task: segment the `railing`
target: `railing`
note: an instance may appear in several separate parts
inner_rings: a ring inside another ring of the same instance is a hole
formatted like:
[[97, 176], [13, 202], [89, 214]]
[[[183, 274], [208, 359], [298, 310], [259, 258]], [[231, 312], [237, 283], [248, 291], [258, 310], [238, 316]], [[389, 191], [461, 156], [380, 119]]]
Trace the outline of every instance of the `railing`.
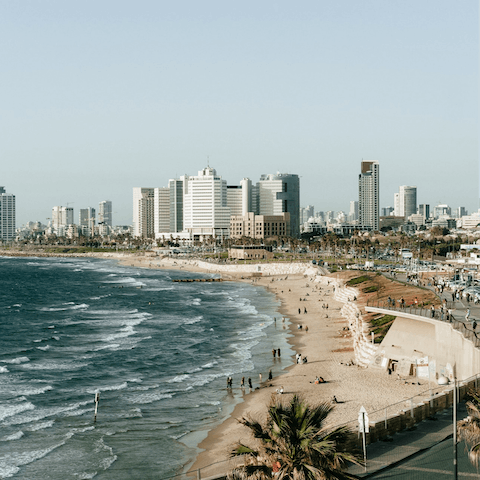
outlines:
[[[432, 402], [442, 394], [447, 394], [453, 390], [453, 384], [442, 386], [433, 386], [431, 385], [429, 389], [420, 391], [415, 395], [384, 407], [368, 412], [369, 422], [370, 424], [384, 421], [386, 427], [390, 418], [399, 414], [407, 414], [414, 418], [414, 408], [422, 403], [428, 402]], [[233, 467], [242, 463], [242, 456], [232, 458], [216, 462], [199, 469], [192, 470], [172, 476], [166, 477], [160, 477], [159, 480], [194, 480], [221, 479], [226, 478], [226, 475]], [[480, 373], [457, 383], [458, 390], [463, 385], [473, 384], [476, 391], [480, 386]], [[332, 428], [349, 426], [352, 432], [358, 432], [359, 428], [358, 419], [353, 419]], [[457, 394], [457, 399], [461, 398]]]
[[452, 306], [452, 302], [447, 302], [446, 307], [442, 310], [429, 308], [422, 306], [409, 305], [405, 304], [402, 306], [398, 301], [394, 304], [384, 301], [368, 299], [366, 306], [370, 307], [378, 308], [394, 312], [411, 314], [440, 321], [451, 324], [453, 328], [461, 333], [466, 339], [471, 340], [475, 347], [480, 347], [480, 336], [475, 330], [470, 322], [466, 321], [462, 321], [452, 315], [448, 310]]

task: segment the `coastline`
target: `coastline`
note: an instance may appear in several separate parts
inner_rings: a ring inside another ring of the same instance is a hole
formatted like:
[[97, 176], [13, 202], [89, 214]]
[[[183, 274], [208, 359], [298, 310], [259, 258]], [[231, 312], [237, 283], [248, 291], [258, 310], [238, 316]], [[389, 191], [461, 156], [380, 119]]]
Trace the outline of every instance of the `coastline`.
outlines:
[[[398, 380], [380, 370], [362, 368], [354, 365], [353, 340], [348, 329], [348, 320], [341, 315], [340, 311], [344, 304], [334, 299], [334, 286], [336, 282], [333, 276], [315, 276], [307, 263], [304, 270], [309, 274], [288, 274], [253, 277], [245, 272], [214, 272], [200, 268], [192, 261], [138, 257], [126, 259], [120, 263], [128, 266], [182, 270], [198, 273], [219, 273], [226, 280], [245, 282], [262, 287], [275, 294], [280, 303], [279, 313], [289, 320], [290, 336], [287, 340], [293, 350], [308, 358], [308, 363], [298, 365], [292, 357], [292, 365], [285, 367], [284, 372], [270, 381], [264, 380], [261, 387], [243, 396], [243, 400], [235, 406], [232, 413], [219, 425], [208, 432], [206, 437], [196, 447], [200, 451], [193, 462], [185, 467], [185, 471], [201, 471], [203, 476], [211, 476], [224, 473], [228, 460], [228, 453], [236, 442], [251, 442], [248, 431], [236, 420], [246, 415], [262, 420], [266, 418], [267, 408], [272, 399], [281, 399], [275, 391], [283, 385], [285, 391], [281, 400], [288, 400], [292, 394], [301, 395], [308, 403], [331, 402], [334, 396], [341, 402], [336, 404], [329, 418], [331, 426], [351, 423], [352, 427], [356, 425], [358, 412], [363, 405], [369, 413], [417, 395], [419, 386]], [[315, 376], [322, 376], [327, 383], [314, 384]], [[264, 372], [263, 379], [267, 379], [268, 372]], [[238, 379], [234, 379], [234, 384], [238, 383]]]
[[[333, 289], [335, 279], [331, 276], [315, 276], [310, 264], [302, 265], [308, 275], [298, 274], [259, 276], [241, 271], [219, 272], [216, 264], [210, 269], [200, 268], [196, 260], [184, 260], [134, 255], [92, 253], [83, 255], [47, 255], [55, 257], [87, 257], [118, 261], [123, 266], [184, 271], [195, 273], [220, 274], [223, 279], [238, 282], [245, 282], [262, 287], [275, 294], [280, 303], [279, 312], [288, 319], [290, 336], [287, 340], [293, 351], [308, 357], [308, 364], [293, 364], [284, 368], [282, 374], [269, 381], [264, 381], [261, 387], [243, 395], [224, 421], [210, 430], [198, 445], [196, 459], [187, 465], [189, 471], [201, 470], [202, 478], [226, 472], [228, 452], [237, 441], [250, 443], [249, 432], [237, 422], [238, 418], [248, 415], [261, 420], [265, 418], [268, 405], [272, 398], [287, 400], [294, 394], [300, 395], [309, 403], [330, 402], [334, 395], [339, 401], [329, 418], [331, 425], [338, 425], [352, 422], [352, 426], [356, 424], [359, 409], [363, 405], [369, 413], [420, 393], [418, 387], [398, 380], [382, 371], [362, 368], [352, 365], [354, 355], [352, 338], [348, 329], [348, 321], [339, 313], [343, 303], [335, 300]], [[317, 385], [313, 383], [316, 376], [322, 376], [327, 383]], [[274, 392], [282, 385], [286, 393], [281, 397]], [[234, 385], [238, 386], [240, 378], [234, 378]], [[277, 316], [277, 325], [282, 322], [282, 318]], [[263, 372], [263, 379], [267, 379], [268, 372]], [[233, 264], [231, 270], [237, 268]]]

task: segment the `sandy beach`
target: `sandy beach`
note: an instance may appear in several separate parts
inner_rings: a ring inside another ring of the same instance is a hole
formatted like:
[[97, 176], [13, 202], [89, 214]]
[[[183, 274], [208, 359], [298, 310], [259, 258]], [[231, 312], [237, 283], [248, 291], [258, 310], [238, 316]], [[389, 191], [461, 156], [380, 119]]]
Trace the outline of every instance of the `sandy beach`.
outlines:
[[[247, 386], [242, 402], [238, 404], [229, 418], [208, 433], [207, 437], [199, 444], [200, 453], [190, 470], [197, 470], [227, 459], [232, 445], [239, 441], [249, 442], [249, 432], [236, 421], [245, 415], [263, 419], [272, 396], [278, 399], [277, 389], [284, 387], [283, 399], [287, 399], [294, 394], [301, 395], [308, 403], [331, 402], [334, 396], [339, 401], [329, 418], [333, 426], [351, 422], [354, 426], [361, 406], [365, 407], [369, 413], [409, 398], [428, 388], [428, 383], [423, 381], [421, 386], [398, 379], [382, 370], [363, 368], [353, 365], [354, 351], [347, 320], [340, 313], [343, 303], [336, 301], [334, 295], [333, 277], [325, 276], [320, 282], [317, 277], [298, 274], [255, 277], [241, 273], [221, 274], [224, 280], [249, 282], [264, 288], [275, 294], [281, 303], [280, 313], [289, 323], [293, 336], [290, 340], [294, 351], [308, 358], [308, 363], [295, 364], [286, 369], [285, 373], [269, 381], [267, 371], [262, 374], [263, 385], [250, 392]], [[164, 268], [205, 273], [191, 261], [137, 257], [129, 257], [122, 261], [125, 265], [154, 268]], [[233, 378], [234, 394], [241, 396], [240, 378]], [[211, 467], [204, 471], [207, 476], [217, 473], [216, 468]], [[323, 377], [326, 383], [314, 384], [316, 376]], [[218, 473], [225, 469], [225, 465], [218, 465]], [[282, 317], [277, 317], [277, 323], [282, 321]]]

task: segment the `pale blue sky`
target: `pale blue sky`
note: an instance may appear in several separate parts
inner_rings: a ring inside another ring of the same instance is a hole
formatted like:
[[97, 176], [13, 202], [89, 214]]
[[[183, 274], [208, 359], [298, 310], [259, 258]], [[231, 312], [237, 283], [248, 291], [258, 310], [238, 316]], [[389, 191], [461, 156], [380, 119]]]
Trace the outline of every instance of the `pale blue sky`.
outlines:
[[0, 159], [0, 183], [17, 196], [17, 224], [49, 218], [52, 206], [72, 202], [77, 220], [78, 210], [107, 199], [114, 201], [114, 224], [131, 224], [132, 186], [166, 186], [168, 179], [184, 173], [194, 175], [209, 162], [232, 186], [248, 175], [255, 183], [262, 173], [286, 172], [301, 175], [301, 205], [313, 204], [317, 210], [348, 210], [350, 200], [358, 199], [357, 184], [361, 158], [380, 161], [381, 207], [391, 205], [399, 185], [418, 185], [418, 203], [446, 203], [477, 211], [479, 195], [479, 17], [477, 0], [389, 0], [241, 1], [53, 1], [0, 1]]

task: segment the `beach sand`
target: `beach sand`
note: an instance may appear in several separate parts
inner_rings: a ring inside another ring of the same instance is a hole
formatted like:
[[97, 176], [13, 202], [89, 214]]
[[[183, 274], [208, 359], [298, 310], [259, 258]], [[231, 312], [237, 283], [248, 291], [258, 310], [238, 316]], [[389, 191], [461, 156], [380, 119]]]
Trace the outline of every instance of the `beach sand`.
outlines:
[[[346, 319], [339, 313], [343, 304], [334, 299], [333, 286], [314, 283], [303, 275], [289, 275], [249, 278], [244, 274], [221, 274], [225, 280], [246, 281], [267, 289], [276, 295], [281, 303], [280, 313], [289, 319], [291, 332], [295, 335], [290, 339], [294, 351], [307, 357], [309, 363], [292, 365], [281, 375], [268, 382], [268, 372], [263, 372], [263, 385], [249, 393], [248, 386], [243, 397], [244, 401], [238, 404], [229, 418], [209, 432], [207, 436], [197, 447], [202, 450], [189, 470], [202, 469], [202, 478], [225, 472], [225, 464], [204, 468], [228, 458], [228, 453], [236, 442], [251, 442], [248, 429], [239, 424], [237, 420], [246, 415], [262, 420], [266, 418], [267, 407], [273, 397], [278, 398], [277, 389], [284, 387], [283, 400], [287, 400], [294, 394], [301, 395], [308, 403], [330, 402], [334, 395], [340, 403], [336, 404], [329, 418], [332, 426], [351, 422], [353, 428], [356, 424], [359, 410], [363, 405], [369, 413], [407, 399], [428, 388], [428, 382], [422, 380], [421, 386], [398, 379], [382, 370], [363, 368], [352, 365], [354, 357], [353, 346]], [[126, 265], [142, 267], [180, 269], [195, 272], [203, 271], [191, 263], [164, 261], [142, 257], [130, 257], [122, 262]], [[315, 376], [322, 376], [326, 383], [314, 384]], [[234, 388], [239, 386], [240, 378], [233, 378]], [[283, 320], [279, 316], [277, 324]], [[399, 406], [397, 411], [407, 406]], [[322, 307], [328, 303], [328, 309]]]

